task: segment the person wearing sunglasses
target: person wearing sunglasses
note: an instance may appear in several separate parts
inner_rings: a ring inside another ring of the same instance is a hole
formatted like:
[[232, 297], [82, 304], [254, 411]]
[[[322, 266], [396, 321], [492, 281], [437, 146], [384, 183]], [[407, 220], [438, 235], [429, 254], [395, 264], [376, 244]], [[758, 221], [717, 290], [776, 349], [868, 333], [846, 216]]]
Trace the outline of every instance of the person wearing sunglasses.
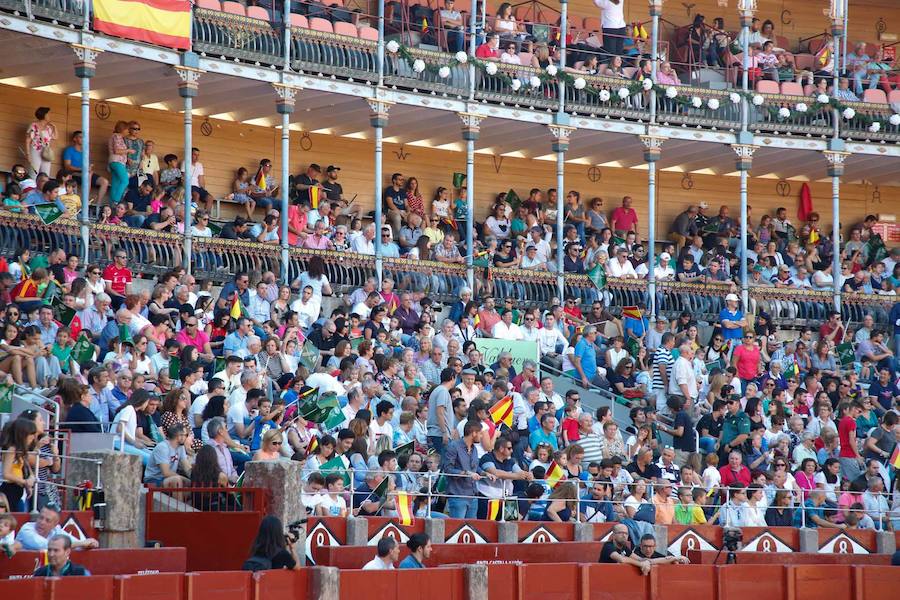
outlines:
[[253, 456], [253, 461], [276, 461], [281, 459], [281, 452], [283, 444], [283, 437], [280, 429], [276, 427], [268, 430], [262, 437], [262, 444], [260, 448]]

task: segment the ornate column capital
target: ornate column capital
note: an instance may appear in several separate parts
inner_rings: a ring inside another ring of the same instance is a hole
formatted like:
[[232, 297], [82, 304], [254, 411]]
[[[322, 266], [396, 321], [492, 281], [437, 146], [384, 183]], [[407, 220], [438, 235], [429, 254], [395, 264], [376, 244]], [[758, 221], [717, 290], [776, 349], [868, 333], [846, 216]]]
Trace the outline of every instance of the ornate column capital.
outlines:
[[640, 138], [645, 148], [644, 155], [645, 162], [654, 162], [660, 159], [661, 153], [661, 148], [664, 142], [669, 139], [666, 137], [654, 135], [639, 135]]
[[838, 177], [843, 176], [845, 169], [844, 161], [850, 156], [850, 152], [827, 150], [823, 152], [829, 164], [827, 171], [830, 177]]
[[486, 117], [477, 113], [459, 112], [457, 114], [461, 121], [462, 125], [462, 136], [465, 141], [475, 141], [479, 138], [480, 132], [480, 124]]
[[179, 85], [179, 95], [184, 98], [192, 97], [197, 97], [199, 79], [205, 71], [189, 66], [177, 65], [173, 67], [180, 79]]
[[736, 168], [740, 171], [749, 171], [752, 166], [752, 160], [754, 154], [758, 148], [758, 146], [747, 144], [732, 144], [731, 146], [737, 157]]
[[385, 99], [377, 98], [367, 98], [366, 101], [371, 109], [370, 120], [371, 127], [386, 127], [389, 118], [388, 114], [391, 107], [394, 103]]
[[94, 76], [96, 72], [96, 59], [103, 51], [100, 49], [76, 43], [71, 43], [70, 47], [73, 51], [76, 57], [75, 65], [75, 73], [77, 78], [90, 78]]
[[567, 152], [569, 145], [569, 140], [571, 135], [577, 128], [567, 125], [552, 123], [547, 125], [553, 139], [552, 144], [552, 150], [555, 152]]
[[290, 114], [294, 112], [295, 104], [295, 99], [297, 94], [301, 88], [281, 83], [271, 83], [272, 86], [278, 98], [276, 102], [277, 110], [278, 114]]

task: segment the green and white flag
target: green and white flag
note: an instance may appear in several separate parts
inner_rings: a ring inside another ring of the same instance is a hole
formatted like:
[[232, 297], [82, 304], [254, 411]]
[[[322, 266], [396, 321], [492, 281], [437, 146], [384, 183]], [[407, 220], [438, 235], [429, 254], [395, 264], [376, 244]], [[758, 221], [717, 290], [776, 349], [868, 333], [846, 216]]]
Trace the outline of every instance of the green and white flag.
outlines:
[[93, 360], [95, 351], [95, 347], [91, 340], [89, 335], [84, 331], [82, 331], [75, 345], [72, 350], [71, 357], [80, 365], [82, 365], [89, 361]]
[[855, 353], [852, 342], [847, 342], [837, 345], [835, 348], [835, 352], [839, 361], [842, 366], [850, 366], [856, 361]]
[[14, 388], [13, 384], [2, 384], [0, 387], [0, 413], [11, 413], [12, 409], [12, 403]]
[[176, 356], [174, 357], [170, 357], [169, 361], [169, 365], [168, 372], [169, 376], [172, 381], [178, 381], [179, 379], [181, 366], [181, 362], [180, 357]]
[[466, 180], [466, 173], [454, 172], [452, 180], [453, 187], [458, 189], [464, 187]]
[[33, 206], [35, 212], [39, 217], [45, 225], [51, 224], [57, 220], [64, 214], [55, 203], [45, 203], [43, 204], [38, 204]]
[[314, 372], [321, 362], [321, 352], [310, 340], [306, 340], [301, 350], [300, 361], [310, 372]]
[[512, 187], [507, 193], [505, 197], [507, 203], [515, 212], [521, 204], [521, 199]]
[[607, 282], [607, 276], [604, 266], [598, 263], [588, 271], [587, 275], [599, 291], [605, 289]]
[[336, 473], [342, 476], [345, 486], [350, 486], [350, 477], [346, 465], [342, 456], [335, 456], [335, 457], [319, 466], [319, 472], [326, 478], [329, 474]]

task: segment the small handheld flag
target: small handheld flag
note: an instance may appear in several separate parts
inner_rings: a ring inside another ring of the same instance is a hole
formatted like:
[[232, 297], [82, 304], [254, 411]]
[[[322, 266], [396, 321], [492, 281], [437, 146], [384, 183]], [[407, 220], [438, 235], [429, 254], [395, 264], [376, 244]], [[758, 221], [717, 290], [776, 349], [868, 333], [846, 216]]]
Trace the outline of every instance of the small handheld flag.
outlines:
[[497, 521], [501, 519], [503, 506], [503, 501], [500, 499], [490, 499], [488, 502], [487, 519], [493, 521]]
[[44, 224], [48, 225], [53, 223], [63, 215], [63, 213], [55, 203], [46, 203], [44, 204], [38, 204], [33, 207], [36, 213]]
[[397, 491], [396, 496], [396, 509], [399, 517], [400, 525], [409, 526], [413, 524], [414, 520], [413, 499], [411, 495], [404, 491]]
[[310, 456], [318, 449], [319, 445], [317, 436], [313, 436], [310, 441], [306, 449], [306, 456]]
[[309, 193], [311, 208], [318, 209], [319, 201], [319, 195], [320, 187], [314, 186], [309, 188]]
[[622, 318], [630, 318], [638, 320], [642, 319], [642, 311], [636, 306], [627, 306], [622, 308]]
[[489, 409], [489, 413], [493, 422], [498, 425], [502, 423], [512, 428], [513, 422], [513, 401], [512, 396], [506, 396]]
[[602, 290], [606, 287], [607, 281], [607, 275], [604, 267], [599, 263], [589, 270], [587, 274], [590, 279], [598, 290]]
[[267, 180], [264, 171], [260, 166], [254, 179], [254, 185], [261, 190], [265, 191], [267, 188]]
[[234, 299], [230, 311], [230, 315], [232, 319], [238, 319], [243, 316], [244, 316], [245, 312], [244, 308], [240, 300], [239, 294], [235, 291]]
[[890, 465], [896, 469], [900, 470], [900, 444], [894, 446], [895, 447], [890, 459]]
[[545, 479], [548, 485], [551, 489], [555, 488], [565, 476], [563, 469], [554, 460], [547, 469]]

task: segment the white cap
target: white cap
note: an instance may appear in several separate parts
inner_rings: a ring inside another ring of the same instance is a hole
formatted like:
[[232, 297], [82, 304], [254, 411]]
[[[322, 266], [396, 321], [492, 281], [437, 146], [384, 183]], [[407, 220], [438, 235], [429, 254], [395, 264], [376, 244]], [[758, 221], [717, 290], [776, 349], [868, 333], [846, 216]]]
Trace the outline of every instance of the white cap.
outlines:
[[671, 258], [670, 254], [666, 252], [662, 252], [659, 257], [661, 261], [669, 261]]
[[735, 294], [731, 293], [731, 294], [726, 295], [725, 299], [726, 301], [730, 301], [739, 302], [739, 297]]
[[709, 204], [708, 203], [704, 201], [699, 204], [699, 207], [704, 210], [709, 208]]

